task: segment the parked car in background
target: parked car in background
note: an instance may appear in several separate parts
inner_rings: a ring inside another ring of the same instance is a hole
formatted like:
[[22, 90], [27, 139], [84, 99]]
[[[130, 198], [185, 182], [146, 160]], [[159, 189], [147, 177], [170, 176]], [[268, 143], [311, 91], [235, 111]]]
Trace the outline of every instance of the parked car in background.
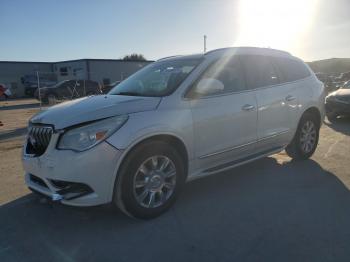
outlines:
[[[21, 79], [21, 81], [24, 86], [26, 95], [29, 96], [33, 97], [36, 90], [37, 90], [38, 84], [38, 80], [37, 75], [31, 74], [33, 75], [24, 75]], [[41, 74], [40, 76], [39, 74], [39, 82], [41, 87], [48, 87], [56, 84], [57, 82], [57, 78], [56, 76], [51, 74], [49, 75], [45, 74]]]
[[325, 87], [327, 93], [330, 92], [334, 91], [336, 87], [333, 83], [332, 79], [328, 74], [320, 72], [316, 73], [315, 72], [316, 77], [322, 82], [324, 83]]
[[10, 89], [5, 86], [4, 84], [0, 84], [0, 99], [6, 99], [10, 97], [11, 97], [12, 94]]
[[106, 94], [116, 86], [122, 82], [120, 81], [116, 81], [114, 82], [109, 84], [103, 85], [101, 89], [102, 89], [102, 93], [105, 94]]
[[[90, 80], [66, 80], [61, 82], [60, 82], [53, 86], [40, 88], [40, 93], [41, 101], [46, 102], [54, 102], [58, 100], [66, 100], [92, 95], [101, 94], [100, 86], [97, 82]], [[39, 91], [38, 88], [35, 92], [34, 96], [39, 100]]]
[[329, 94], [326, 98], [326, 114], [329, 121], [334, 121], [336, 120], [338, 116], [343, 116], [345, 115], [350, 116], [350, 81], [346, 81], [341, 88]]
[[304, 62], [286, 52], [265, 48], [241, 47], [220, 49], [197, 55], [169, 57], [148, 65], [122, 82], [106, 95], [88, 97], [52, 107], [36, 115], [29, 121], [28, 134], [22, 156], [26, 183], [29, 188], [64, 204], [78, 206], [90, 206], [112, 202], [128, 215], [145, 219], [156, 217], [170, 208], [174, 203], [186, 181], [214, 174], [284, 150], [293, 159], [303, 160], [312, 156], [318, 144], [319, 130], [324, 118], [324, 86]]
[[349, 81], [350, 79], [350, 72], [343, 72], [345, 73], [341, 73], [339, 77], [341, 79], [339, 80], [346, 82], [344, 81]]

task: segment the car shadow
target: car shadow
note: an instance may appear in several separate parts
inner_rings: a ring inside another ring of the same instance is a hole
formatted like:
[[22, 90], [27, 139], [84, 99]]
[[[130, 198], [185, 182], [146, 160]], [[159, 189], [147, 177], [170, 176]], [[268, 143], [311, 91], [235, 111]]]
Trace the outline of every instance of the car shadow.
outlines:
[[89, 208], [75, 208], [45, 202], [30, 194], [0, 207], [0, 261], [187, 261], [348, 261], [350, 254], [350, 193], [347, 187], [333, 174], [323, 169], [319, 164], [312, 160], [300, 162], [282, 161], [275, 156], [265, 158], [235, 169], [188, 183], [185, 187], [175, 206], [168, 212], [156, 219], [144, 221], [129, 218], [109, 205]]
[[331, 128], [336, 131], [339, 132], [344, 133], [342, 134], [350, 136], [350, 117], [342, 117], [338, 118], [332, 122], [326, 121], [324, 123]]

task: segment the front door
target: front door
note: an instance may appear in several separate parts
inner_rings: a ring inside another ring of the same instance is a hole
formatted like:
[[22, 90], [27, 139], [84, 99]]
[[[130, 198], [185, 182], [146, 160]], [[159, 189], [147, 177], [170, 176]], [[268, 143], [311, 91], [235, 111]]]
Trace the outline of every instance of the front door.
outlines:
[[[247, 91], [245, 87], [244, 75], [238, 58], [234, 56], [230, 58], [224, 58], [216, 62], [210, 66], [193, 87], [190, 93], [192, 99], [190, 103], [193, 117], [195, 151], [198, 164], [201, 170], [211, 169], [238, 159], [253, 153], [257, 137], [257, 105], [254, 91]], [[204, 82], [216, 84], [215, 90], [211, 90], [210, 86], [207, 87], [206, 92], [196, 92], [197, 87]], [[218, 88], [221, 84], [222, 88]]]

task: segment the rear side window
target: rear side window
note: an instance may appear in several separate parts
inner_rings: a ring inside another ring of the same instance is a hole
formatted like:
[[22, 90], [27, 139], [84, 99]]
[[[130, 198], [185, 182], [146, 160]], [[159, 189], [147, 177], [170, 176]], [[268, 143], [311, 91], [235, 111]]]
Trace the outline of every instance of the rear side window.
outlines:
[[246, 80], [247, 82], [247, 86], [249, 89], [253, 89], [261, 87], [279, 84], [279, 81], [277, 73], [275, 70], [273, 65], [270, 60], [266, 56], [256, 55], [244, 55], [240, 57], [240, 58], [245, 71]]
[[303, 62], [286, 58], [278, 57], [272, 57], [272, 60], [275, 65], [280, 71], [282, 75], [282, 82], [289, 82], [299, 80], [307, 77], [311, 75], [308, 69], [304, 64]]

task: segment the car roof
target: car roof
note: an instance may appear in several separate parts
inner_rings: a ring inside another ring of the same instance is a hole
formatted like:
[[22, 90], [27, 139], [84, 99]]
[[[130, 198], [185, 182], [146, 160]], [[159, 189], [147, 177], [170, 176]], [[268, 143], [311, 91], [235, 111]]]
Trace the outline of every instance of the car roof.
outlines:
[[213, 50], [210, 51], [205, 53], [205, 55], [218, 54], [218, 55], [227, 54], [248, 55], [255, 55], [284, 56], [291, 56], [291, 54], [285, 51], [270, 48], [250, 47], [230, 47], [228, 48], [224, 48]]
[[198, 59], [206, 57], [219, 57], [227, 55], [263, 55], [283, 57], [294, 58], [298, 59], [297, 58], [292, 56], [289, 52], [284, 51], [270, 48], [250, 47], [227, 47], [229, 48], [224, 48], [212, 50], [205, 53], [200, 54], [186, 55], [182, 55], [166, 57], [158, 60], [157, 61], [175, 60], [188, 59]]

